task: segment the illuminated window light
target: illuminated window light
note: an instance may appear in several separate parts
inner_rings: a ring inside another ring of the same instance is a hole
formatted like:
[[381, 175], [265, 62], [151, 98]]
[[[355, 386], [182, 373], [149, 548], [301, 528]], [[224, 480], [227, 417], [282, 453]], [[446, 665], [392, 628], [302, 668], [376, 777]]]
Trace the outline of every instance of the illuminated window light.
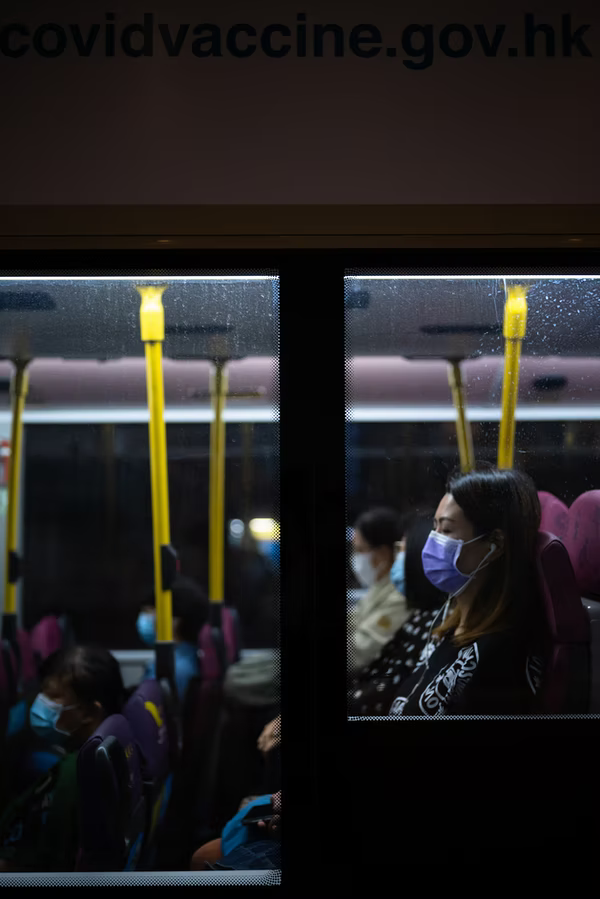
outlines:
[[249, 527], [252, 536], [259, 540], [275, 540], [279, 539], [279, 527], [276, 521], [272, 519], [257, 519], [250, 520]]
[[231, 536], [238, 538], [243, 536], [245, 530], [245, 526], [243, 522], [239, 519], [235, 519], [230, 522], [229, 528]]

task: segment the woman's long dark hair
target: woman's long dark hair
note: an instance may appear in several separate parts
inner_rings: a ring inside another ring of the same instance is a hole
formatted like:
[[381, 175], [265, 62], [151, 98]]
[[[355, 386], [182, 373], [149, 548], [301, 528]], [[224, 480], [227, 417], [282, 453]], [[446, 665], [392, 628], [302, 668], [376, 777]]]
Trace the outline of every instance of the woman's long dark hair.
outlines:
[[[537, 587], [535, 572], [536, 541], [541, 519], [541, 509], [535, 485], [529, 476], [516, 470], [497, 470], [491, 467], [478, 466], [478, 470], [453, 476], [448, 480], [447, 489], [472, 525], [476, 536], [487, 536], [497, 529], [504, 533], [504, 552], [483, 571], [476, 596], [469, 610], [463, 633], [453, 641], [458, 645], [465, 645], [488, 633], [515, 628], [525, 631], [531, 627]], [[439, 637], [457, 628], [460, 618], [460, 610], [455, 606], [443, 624], [433, 632]]]

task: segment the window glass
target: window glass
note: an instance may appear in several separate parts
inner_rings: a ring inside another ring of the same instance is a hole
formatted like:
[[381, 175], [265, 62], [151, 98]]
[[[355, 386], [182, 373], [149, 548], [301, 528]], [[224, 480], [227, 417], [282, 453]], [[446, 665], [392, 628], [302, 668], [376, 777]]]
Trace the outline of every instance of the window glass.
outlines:
[[[361, 641], [366, 645], [369, 633], [378, 639], [373, 659], [386, 656], [384, 648], [400, 631], [401, 623], [384, 634], [380, 623], [389, 621], [391, 613], [368, 619], [369, 603], [381, 604], [387, 555], [358, 531], [358, 543], [352, 544], [353, 527], [364, 512], [385, 507], [397, 513], [400, 531], [416, 512], [433, 516], [452, 473], [468, 470], [468, 462], [459, 451], [461, 428], [451, 384], [459, 373], [475, 463], [523, 472], [530, 476], [538, 493], [551, 493], [569, 508], [582, 493], [599, 489], [598, 466], [600, 451], [600, 360], [598, 356], [600, 281], [598, 274], [566, 275], [515, 272], [481, 273], [431, 273], [347, 271], [345, 290], [346, 368], [346, 476], [348, 548], [346, 579], [349, 607], [362, 623], [350, 622], [349, 658], [350, 668]], [[517, 381], [514, 451], [509, 463], [498, 457], [505, 390]], [[568, 512], [564, 532], [551, 530], [566, 544], [581, 597], [600, 596], [600, 586], [580, 576], [574, 526]], [[470, 593], [460, 601], [454, 597], [463, 574], [470, 578], [471, 571], [459, 569], [443, 598], [450, 597], [443, 616], [459, 615], [461, 622], [444, 639], [468, 630]], [[517, 344], [505, 341], [505, 312], [508, 298], [525, 297], [526, 323]], [[536, 638], [542, 639], [544, 609], [535, 605]], [[574, 695], [589, 687], [582, 667]], [[549, 531], [555, 522], [545, 515], [542, 495], [542, 530]], [[506, 369], [505, 360], [516, 344], [520, 355]], [[400, 697], [397, 714], [402, 714], [406, 697]], [[389, 705], [380, 714], [393, 714]], [[454, 679], [448, 674], [445, 689]]]
[[[181, 572], [208, 590], [209, 500], [211, 389], [215, 357], [224, 361], [228, 384], [225, 406], [225, 602], [239, 609], [243, 641], [248, 647], [276, 646], [278, 638], [279, 441], [278, 436], [278, 280], [274, 274], [173, 275], [161, 277], [0, 278], [0, 356], [7, 360], [0, 363], [0, 438], [9, 441], [11, 416], [9, 384], [16, 355], [29, 356], [29, 390], [25, 404], [20, 546], [25, 562], [20, 605], [21, 622], [29, 628], [46, 613], [69, 613], [78, 641], [94, 641], [113, 649], [143, 647], [135, 630], [139, 606], [153, 588], [151, 495], [146, 366], [140, 332], [140, 284], [168, 285], [163, 295], [165, 326], [163, 354], [171, 539], [180, 557]], [[270, 539], [255, 539], [249, 526], [254, 519], [274, 522]], [[229, 525], [234, 519], [245, 525], [242, 537], [232, 537]]]

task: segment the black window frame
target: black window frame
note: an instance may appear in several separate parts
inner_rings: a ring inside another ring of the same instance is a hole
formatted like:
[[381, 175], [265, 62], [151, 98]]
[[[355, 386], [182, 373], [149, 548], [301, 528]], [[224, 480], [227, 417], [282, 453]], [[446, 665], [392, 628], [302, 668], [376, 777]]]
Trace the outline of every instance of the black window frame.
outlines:
[[[444, 270], [465, 266], [486, 270], [552, 268], [556, 273], [594, 267], [600, 274], [600, 249], [471, 249], [468, 238], [454, 238], [463, 244], [457, 249], [181, 250], [0, 250], [0, 274], [131, 274], [162, 271], [272, 269], [278, 272], [280, 298], [281, 646], [282, 654], [284, 799], [286, 807], [282, 886], [294, 895], [310, 895], [316, 883], [324, 892], [372, 895], [380, 879], [392, 873], [395, 893], [409, 883], [413, 892], [466, 893], [480, 894], [482, 884], [496, 879], [498, 859], [535, 895], [541, 883], [538, 850], [565, 857], [567, 838], [579, 858], [592, 857], [596, 846], [593, 802], [575, 812], [564, 794], [560, 813], [570, 832], [556, 826], [556, 793], [567, 788], [567, 776], [593, 749], [598, 722], [591, 718], [571, 721], [467, 721], [401, 726], [396, 722], [347, 722], [345, 681], [345, 575], [346, 553], [345, 479], [344, 276], [347, 270], [385, 268]], [[453, 842], [441, 825], [453, 795], [461, 809], [473, 802], [471, 816]], [[525, 783], [534, 821], [517, 805]], [[531, 882], [522, 869], [538, 876]], [[504, 813], [515, 810], [504, 826]], [[328, 402], [318, 403], [324, 391]]]

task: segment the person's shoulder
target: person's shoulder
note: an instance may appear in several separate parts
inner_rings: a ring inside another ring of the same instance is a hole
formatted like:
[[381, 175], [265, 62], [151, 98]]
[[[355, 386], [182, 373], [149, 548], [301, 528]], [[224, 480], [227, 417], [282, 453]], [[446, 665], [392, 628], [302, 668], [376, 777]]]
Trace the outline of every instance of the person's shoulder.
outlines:
[[198, 668], [199, 663], [198, 652], [198, 647], [192, 644], [183, 642], [176, 645], [176, 653], [175, 651], [176, 662], [179, 666], [194, 669]]
[[383, 583], [380, 588], [380, 594], [383, 598], [383, 605], [391, 607], [401, 607], [407, 610], [406, 597], [396, 589], [395, 585], [390, 581]]
[[525, 638], [518, 631], [510, 630], [504, 630], [478, 636], [470, 645], [474, 647], [479, 662], [486, 668], [490, 665], [505, 667], [511, 667], [519, 664], [527, 654], [527, 644]]
[[503, 651], [509, 648], [513, 649], [525, 647], [526, 643], [525, 636], [515, 629], [508, 629], [506, 630], [496, 631], [476, 637], [476, 642], [481, 650], [492, 651]]

